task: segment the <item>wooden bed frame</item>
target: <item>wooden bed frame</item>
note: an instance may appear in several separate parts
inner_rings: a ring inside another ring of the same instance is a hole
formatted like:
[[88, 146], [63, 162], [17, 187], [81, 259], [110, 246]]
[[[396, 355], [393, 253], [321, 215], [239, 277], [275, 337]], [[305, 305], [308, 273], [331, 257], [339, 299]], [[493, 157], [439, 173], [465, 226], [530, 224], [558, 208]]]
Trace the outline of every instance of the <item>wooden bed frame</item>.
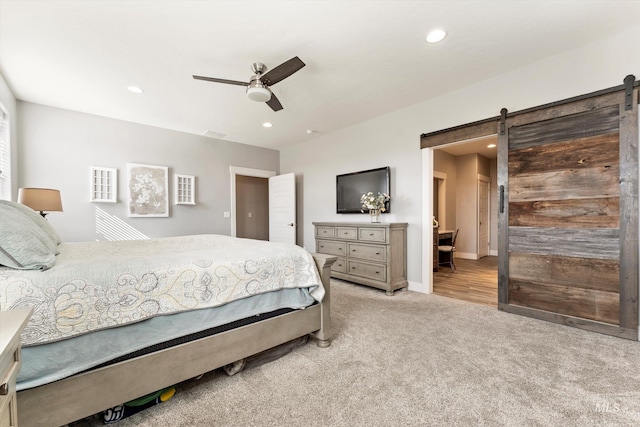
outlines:
[[202, 374], [305, 335], [312, 334], [319, 347], [329, 347], [331, 338], [330, 301], [330, 268], [337, 257], [318, 254], [313, 254], [326, 294], [322, 303], [303, 310], [298, 310], [252, 324], [105, 367], [83, 373], [45, 385], [18, 392], [17, 399], [19, 425], [23, 427], [34, 426], [61, 426]]

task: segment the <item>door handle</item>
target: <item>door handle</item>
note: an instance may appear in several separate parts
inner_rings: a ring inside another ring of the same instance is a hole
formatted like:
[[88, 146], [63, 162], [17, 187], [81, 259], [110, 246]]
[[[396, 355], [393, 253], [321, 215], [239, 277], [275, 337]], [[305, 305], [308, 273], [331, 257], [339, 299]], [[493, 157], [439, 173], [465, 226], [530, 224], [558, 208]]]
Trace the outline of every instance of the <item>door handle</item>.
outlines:
[[293, 227], [294, 225], [294, 223], [290, 223], [286, 225]]

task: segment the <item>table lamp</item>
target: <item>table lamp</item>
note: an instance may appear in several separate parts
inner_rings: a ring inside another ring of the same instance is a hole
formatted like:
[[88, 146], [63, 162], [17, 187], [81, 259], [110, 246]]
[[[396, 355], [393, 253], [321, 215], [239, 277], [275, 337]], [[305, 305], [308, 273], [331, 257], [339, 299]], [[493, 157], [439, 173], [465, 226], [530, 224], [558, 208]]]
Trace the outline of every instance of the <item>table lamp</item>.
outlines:
[[41, 188], [19, 188], [18, 202], [27, 206], [39, 212], [44, 217], [48, 214], [44, 211], [63, 211], [61, 201], [60, 190]]

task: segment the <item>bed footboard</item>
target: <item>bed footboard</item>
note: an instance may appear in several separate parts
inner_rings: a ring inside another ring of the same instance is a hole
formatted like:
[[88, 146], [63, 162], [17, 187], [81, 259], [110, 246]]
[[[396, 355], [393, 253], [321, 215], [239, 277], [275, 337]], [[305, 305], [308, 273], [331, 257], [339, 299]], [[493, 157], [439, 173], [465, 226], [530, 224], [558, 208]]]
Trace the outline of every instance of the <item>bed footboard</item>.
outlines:
[[317, 340], [317, 345], [324, 348], [330, 346], [331, 332], [330, 303], [330, 270], [332, 265], [337, 259], [337, 257], [314, 253], [312, 255], [316, 263], [325, 291], [325, 297], [321, 305], [321, 329], [311, 335]]
[[329, 270], [336, 257], [313, 254], [326, 294], [322, 303], [303, 310], [298, 310], [235, 329], [94, 370], [83, 373], [49, 384], [18, 392], [17, 401], [19, 426], [60, 426], [191, 378], [308, 334], [312, 335], [320, 347], [330, 346], [331, 332]]

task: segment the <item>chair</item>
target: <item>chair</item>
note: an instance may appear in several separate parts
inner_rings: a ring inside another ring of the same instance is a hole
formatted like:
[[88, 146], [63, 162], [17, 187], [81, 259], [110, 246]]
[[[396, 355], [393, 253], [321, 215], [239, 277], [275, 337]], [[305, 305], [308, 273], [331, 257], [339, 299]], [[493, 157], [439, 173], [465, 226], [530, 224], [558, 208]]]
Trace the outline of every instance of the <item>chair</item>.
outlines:
[[454, 254], [456, 249], [455, 246], [458, 233], [460, 229], [457, 229], [454, 235], [450, 245], [446, 245], [438, 246], [439, 256], [440, 262], [439, 260], [439, 265], [449, 265], [453, 273], [455, 271], [454, 258]]

